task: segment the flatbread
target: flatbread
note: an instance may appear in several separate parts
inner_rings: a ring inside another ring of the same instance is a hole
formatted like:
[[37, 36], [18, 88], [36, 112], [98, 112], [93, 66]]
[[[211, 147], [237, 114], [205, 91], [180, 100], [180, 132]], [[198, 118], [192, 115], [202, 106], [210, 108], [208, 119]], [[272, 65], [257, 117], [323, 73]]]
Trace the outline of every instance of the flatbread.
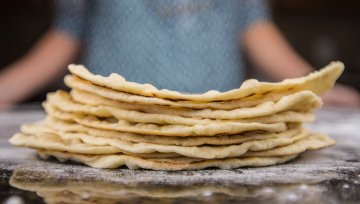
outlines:
[[[268, 116], [267, 120], [271, 121], [288, 122], [312, 122], [314, 119], [314, 115], [303, 113], [321, 106], [321, 99], [310, 92], [300, 92], [293, 95], [283, 97], [277, 103], [267, 102], [258, 106], [251, 108], [238, 109], [226, 111], [209, 109], [205, 110], [194, 110], [185, 112], [176, 110], [169, 110], [171, 114], [163, 113], [145, 113], [133, 110], [126, 110], [121, 108], [102, 105], [97, 105], [97, 106], [75, 103], [65, 91], [58, 91], [57, 92], [48, 94], [47, 103], [49, 103], [62, 111], [90, 115], [94, 115], [100, 117], [111, 117], [132, 122], [163, 124], [188, 125], [209, 124], [213, 123], [236, 122], [259, 122], [257, 117]], [[278, 118], [275, 114], [284, 112], [285, 111], [289, 111], [293, 112], [292, 116], [299, 116], [297, 117], [287, 117]], [[279, 121], [279, 119], [286, 119], [288, 121]], [[226, 119], [224, 120], [213, 120], [215, 119]], [[295, 114], [298, 110], [301, 113]], [[212, 118], [210, 119], [203, 119], [201, 118]], [[247, 120], [248, 117], [253, 119]]]
[[57, 108], [62, 111], [81, 114], [92, 115], [100, 117], [112, 117], [116, 118], [120, 120], [124, 120], [132, 122], [163, 124], [193, 125], [200, 124], [208, 124], [216, 122], [215, 120], [204, 119], [188, 118], [176, 115], [154, 114], [145, 113], [137, 111], [122, 109], [117, 107], [113, 107], [101, 105], [95, 106], [77, 103], [72, 100], [70, 96], [66, 92], [60, 91], [55, 92], [57, 93], [49, 93], [46, 102]]
[[300, 126], [296, 125], [283, 132], [277, 133], [273, 133], [258, 131], [253, 131], [247, 132], [237, 135], [206, 136], [196, 137], [173, 137], [150, 135], [142, 135], [130, 133], [116, 131], [97, 129], [85, 126], [72, 122], [65, 121], [49, 117], [45, 120], [34, 124], [25, 124], [21, 126], [21, 131], [30, 134], [34, 134], [39, 131], [48, 132], [54, 131], [68, 133], [82, 133], [98, 137], [102, 137], [115, 138], [131, 142], [138, 142], [159, 144], [170, 145], [189, 146], [212, 145], [225, 145], [240, 144], [244, 142], [265, 139], [283, 137], [291, 137], [300, 132]]
[[56, 151], [42, 150], [38, 150], [38, 154], [45, 159], [51, 156], [55, 157], [60, 161], [70, 160], [80, 162], [96, 168], [116, 168], [125, 165], [130, 169], [135, 169], [140, 168], [158, 170], [191, 170], [202, 169], [210, 167], [215, 167], [223, 169], [239, 168], [245, 166], [268, 166], [286, 162], [296, 157], [299, 154], [287, 155], [290, 152], [296, 152], [300, 153], [309, 150], [314, 150], [326, 147], [335, 144], [335, 141], [325, 135], [315, 134], [290, 145], [274, 149], [274, 150], [279, 151], [274, 154], [279, 154], [279, 152], [284, 151], [280, 154], [288, 156], [269, 156], [273, 154], [267, 151], [251, 152], [251, 154], [255, 153], [262, 156], [250, 156], [245, 154], [246, 157], [242, 157], [221, 159], [199, 160], [190, 158], [182, 160], [178, 158], [154, 159], [145, 159], [138, 157], [117, 154], [115, 155], [88, 155], [68, 153]]
[[249, 151], [262, 151], [271, 149], [280, 146], [288, 145], [304, 138], [308, 136], [308, 131], [303, 129], [297, 134], [289, 137], [267, 138], [269, 139], [250, 141], [236, 145], [220, 146], [210, 146], [188, 147], [172, 145], [166, 145], [146, 143], [137, 143], [124, 141], [116, 138], [111, 138], [97, 137], [81, 133], [61, 133], [53, 131], [40, 132], [40, 131], [34, 134], [30, 133], [20, 133], [11, 138], [10, 142], [15, 145], [40, 149], [44, 149], [76, 153], [85, 154], [99, 154], [128, 153], [139, 154], [162, 153], [174, 153], [187, 157], [208, 159], [234, 157], [238, 157]]
[[[70, 94], [73, 100], [79, 103], [96, 106], [102, 105], [114, 107], [118, 107], [122, 109], [133, 110], [150, 113], [160, 113], [172, 115], [181, 115], [185, 117], [191, 117], [191, 113], [187, 115], [187, 112], [196, 112], [197, 110], [192, 109], [172, 108], [168, 107], [164, 107], [158, 108], [160, 106], [150, 107], [147, 105], [135, 104], [125, 103], [105, 98], [81, 91], [72, 90]], [[287, 122], [290, 123], [304, 123], [313, 122], [315, 119], [315, 115], [309, 112], [289, 111], [285, 111], [281, 112], [267, 116], [238, 119], [237, 118], [236, 122], [248, 122], [271, 123]], [[317, 106], [312, 107], [317, 109]]]
[[226, 123], [214, 123], [203, 125], [186, 126], [184, 125], [161, 125], [146, 123], [132, 123], [124, 120], [120, 120], [113, 118], [102, 118], [94, 116], [64, 112], [57, 109], [50, 104], [44, 103], [43, 105], [46, 111], [49, 115], [58, 119], [70, 121], [74, 121], [79, 124], [94, 128], [119, 131], [140, 134], [151, 135], [174, 136], [213, 136], [223, 134], [238, 134], [243, 132], [259, 130], [259, 131], [280, 132], [288, 129], [285, 123], [266, 124], [253, 122], [249, 123], [228, 122]]
[[[78, 103], [95, 106], [99, 106], [103, 105], [112, 107], [116, 107], [127, 110], [132, 110], [147, 113], [154, 113], [172, 115], [176, 115], [186, 117], [194, 117], [205, 118], [209, 116], [203, 111], [198, 111], [197, 109], [179, 108], [169, 107], [165, 106], [151, 105], [145, 105], [141, 104], [129, 103], [118, 101], [106, 98], [87, 92], [73, 89], [70, 93], [72, 100]], [[300, 113], [303, 117], [306, 112], [300, 111], [302, 112], [296, 111], [285, 111], [289, 114], [291, 113], [291, 117], [288, 117], [289, 121], [292, 118], [298, 118]], [[319, 104], [317, 97], [312, 103], [315, 105], [311, 108], [318, 108]], [[255, 120], [259, 122], [259, 117], [254, 118], [251, 114], [251, 119], [246, 117], [245, 121], [251, 120]], [[214, 113], [218, 111], [212, 109], [208, 109], [207, 112], [212, 112]], [[310, 113], [306, 113], [307, 117], [310, 121], [313, 115], [310, 117]], [[286, 112], [282, 112], [272, 115], [280, 115]], [[243, 108], [243, 110], [255, 110], [248, 108]], [[262, 123], [277, 123], [275, 122], [261, 122]], [[275, 100], [274, 103], [280, 105]], [[302, 106], [300, 109], [305, 110]], [[297, 120], [292, 122], [298, 122]], [[222, 112], [227, 112], [226, 110]], [[223, 115], [219, 117], [224, 117]], [[226, 119], [226, 117], [222, 119]], [[240, 121], [239, 119], [236, 120]]]
[[123, 92], [115, 91], [114, 90], [95, 85], [87, 81], [81, 79], [75, 76], [67, 75], [64, 79], [65, 84], [74, 90], [79, 90], [84, 91], [106, 98], [126, 103], [135, 104], [147, 105], [154, 106], [165, 106], [180, 108], [202, 109], [206, 109], [208, 108], [213, 109], [228, 110], [240, 108], [251, 107], [255, 106], [264, 102], [271, 101], [276, 101], [282, 97], [294, 93], [292, 90], [286, 91], [279, 93], [265, 94], [255, 94], [238, 100], [220, 101], [213, 102], [201, 103], [194, 101], [176, 101], [172, 100], [153, 97], [149, 97], [131, 94]]
[[324, 134], [316, 133], [311, 133], [309, 137], [306, 138], [285, 146], [259, 152], [248, 152], [243, 156], [278, 156], [283, 155], [298, 154], [307, 150], [316, 150], [322, 148], [328, 147], [336, 144], [336, 141], [330, 137]]
[[[133, 104], [135, 106], [129, 107], [123, 107], [122, 104], [116, 101], [107, 99], [97, 96], [92, 97], [91, 100], [87, 97], [92, 94], [87, 94], [83, 97], [76, 97], [81, 98], [79, 103], [83, 106], [89, 105], [89, 107], [103, 107], [107, 108], [112, 107], [111, 111], [114, 112], [119, 109], [124, 110], [130, 110], [143, 113], [166, 115], [182, 116], [188, 118], [197, 118], [231, 120], [235, 120], [272, 115], [286, 111], [301, 112], [308, 112], [317, 108], [320, 108], [322, 104], [321, 98], [320, 98], [311, 92], [307, 91], [302, 91], [294, 94], [282, 97], [279, 101], [275, 102], [269, 101], [250, 108], [245, 108], [229, 110], [221, 110], [205, 109], [201, 110], [172, 108], [166, 107], [165, 108], [149, 107], [143, 105]], [[57, 104], [65, 100], [70, 101], [73, 103], [80, 100], [75, 100], [64, 92], [58, 92], [55, 94], [50, 95], [48, 100], [51, 101], [51, 97], [55, 98], [53, 104]], [[72, 96], [77, 94], [76, 90]], [[135, 112], [125, 112], [130, 114]], [[84, 93], [80, 93], [80, 95]]]
[[126, 81], [125, 78], [118, 74], [114, 73], [106, 77], [99, 75], [95, 75], [91, 73], [82, 65], [76, 65], [72, 64], [68, 67], [70, 72], [77, 77], [84, 79], [94, 84], [118, 91], [145, 96], [171, 99], [180, 100], [199, 101], [203, 102], [218, 101], [241, 99], [253, 94], [258, 94], [284, 91], [291, 89], [294, 91], [300, 91], [307, 90], [312, 91], [318, 94], [322, 93], [332, 88], [336, 80], [341, 74], [344, 68], [343, 62], [332, 62], [321, 70], [308, 75], [309, 76], [293, 79], [287, 79], [278, 83], [270, 83], [260, 82], [254, 79], [245, 81], [239, 89], [235, 89], [225, 92], [220, 92], [212, 90], [202, 94], [184, 94], [176, 91], [172, 91], [164, 89], [160, 90], [150, 84], [140, 84], [133, 82]]
[[[233, 108], [224, 108], [224, 110], [228, 110], [247, 107], [252, 107], [264, 102], [269, 101], [273, 101], [275, 102], [283, 96], [270, 97], [266, 98], [257, 99], [257, 100], [254, 99], [248, 102], [245, 106], [244, 101], [246, 100], [238, 101], [215, 102], [203, 103], [198, 103], [182, 101], [167, 101], [171, 104], [155, 105], [148, 102], [153, 98], [133, 95], [134, 97], [138, 97], [139, 100], [133, 102], [124, 102], [119, 100], [115, 100], [98, 95], [98, 94], [85, 91], [78, 89], [73, 89], [69, 92], [73, 100], [81, 104], [94, 105], [92, 106], [104, 105], [129, 110], [134, 110], [142, 112], [151, 113], [159, 113], [172, 115], [173, 114], [177, 114], [177, 116], [179, 112], [184, 112], [193, 111], [199, 109], [207, 109], [211, 108], [216, 110], [217, 109], [221, 109], [220, 107], [214, 108], [212, 104], [225, 105], [229, 105]], [[196, 106], [195, 108], [181, 108], [181, 103], [191, 103]], [[174, 105], [180, 103], [178, 106]], [[143, 97], [144, 100], [140, 100]], [[204, 106], [202, 107], [197, 107], [198, 106]], [[164, 100], [163, 98], [159, 100]]]
[[[254, 156], [280, 156], [298, 154], [307, 150], [313, 150], [330, 146], [335, 144], [334, 140], [326, 135], [314, 133], [309, 135], [304, 131], [295, 136], [287, 138], [279, 138], [256, 141], [246, 142], [239, 145], [223, 146], [207, 146], [193, 147], [171, 146], [143, 143], [131, 143], [109, 138], [96, 138], [82, 134], [74, 134], [40, 133], [33, 135], [28, 135], [20, 133], [16, 134], [10, 139], [10, 143], [14, 145], [34, 148], [83, 154], [90, 154], [95, 155], [121, 153], [140, 156], [138, 155], [146, 156], [151, 154], [156, 155], [156, 153], [175, 153], [168, 157], [161, 155], [162, 161], [170, 159], [173, 162], [180, 162], [185, 160], [190, 161], [197, 161], [207, 159]], [[175, 154], [177, 154], [177, 161], [173, 161], [171, 157], [176, 157]], [[178, 157], [186, 156], [182, 158]], [[125, 149], [120, 149], [120, 147]]]
[[118, 148], [107, 146], [91, 145], [83, 144], [80, 139], [63, 140], [56, 134], [49, 133], [34, 135], [29, 135], [18, 133], [11, 137], [9, 141], [12, 145], [27, 147], [38, 149], [50, 149], [48, 150], [54, 149], [62, 151], [68, 151], [70, 147], [75, 149], [69, 152], [76, 152], [84, 154], [101, 154], [122, 153], [133, 156], [138, 156], [144, 158], [168, 158], [179, 157], [179, 155], [174, 153], [158, 153], [158, 152], [143, 154], [138, 154], [119, 150]]
[[187, 94], [164, 89], [160, 90], [149, 84], [141, 84], [126, 81], [122, 76], [114, 73], [107, 77], [92, 74], [83, 65], [69, 65], [69, 69], [72, 74], [65, 77], [65, 82], [72, 90], [71, 94], [61, 91], [50, 93], [43, 105], [48, 115], [45, 120], [32, 124], [23, 125], [20, 132], [10, 138], [9, 142], [14, 145], [35, 148], [41, 157], [46, 158], [52, 156], [63, 162], [69, 160], [83, 163], [96, 168], [117, 168], [125, 165], [131, 169], [141, 168], [159, 170], [191, 170], [212, 167], [227, 169], [245, 166], [268, 166], [288, 161], [305, 151], [318, 149], [334, 145], [335, 141], [327, 135], [309, 132], [300, 126], [305, 122], [311, 122], [316, 118], [311, 112], [322, 105], [321, 99], [316, 95], [331, 89], [345, 67], [341, 62], [333, 62], [321, 70], [300, 78], [288, 79], [278, 83], [265, 83], [253, 79], [245, 81], [240, 88], [222, 92], [212, 90], [201, 94]]
[[68, 160], [83, 163], [89, 166], [96, 168], [118, 168], [125, 165], [130, 169], [137, 169], [141, 168], [145, 169], [160, 170], [174, 171], [179, 170], [196, 170], [203, 169], [211, 167], [215, 167], [223, 169], [230, 169], [248, 166], [267, 166], [274, 165], [286, 162], [293, 159], [298, 155], [293, 155], [277, 157], [256, 157], [234, 158], [220, 159], [206, 160], [195, 162], [178, 162], [174, 163], [167, 161], [156, 160], [150, 159], [146, 159], [139, 157], [124, 155], [87, 155], [68, 153], [56, 151], [42, 150], [38, 150], [39, 157], [46, 159], [52, 156], [60, 161], [64, 162]]

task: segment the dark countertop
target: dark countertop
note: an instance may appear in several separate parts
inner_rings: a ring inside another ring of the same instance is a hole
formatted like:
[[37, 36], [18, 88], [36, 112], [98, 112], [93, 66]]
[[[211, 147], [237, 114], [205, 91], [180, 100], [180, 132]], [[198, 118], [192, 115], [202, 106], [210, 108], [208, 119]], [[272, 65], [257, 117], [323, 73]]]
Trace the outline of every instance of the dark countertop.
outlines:
[[193, 203], [201, 201], [212, 203], [224, 202], [229, 203], [247, 202], [268, 203], [360, 203], [360, 111], [354, 109], [326, 108], [317, 112], [318, 120], [307, 127], [313, 130], [328, 133], [337, 141], [337, 145], [323, 150], [304, 153], [296, 159], [286, 164], [268, 167], [256, 168], [243, 168], [232, 170], [209, 169], [198, 171], [181, 171], [175, 172], [121, 169], [113, 170], [96, 169], [77, 164], [62, 164], [56, 161], [44, 161], [37, 158], [33, 150], [13, 147], [7, 143], [8, 138], [17, 131], [21, 123], [35, 121], [44, 117], [44, 113], [33, 108], [0, 113], [0, 203], [42, 203], [44, 198], [47, 203], [117, 203], [121, 202], [152, 203]]

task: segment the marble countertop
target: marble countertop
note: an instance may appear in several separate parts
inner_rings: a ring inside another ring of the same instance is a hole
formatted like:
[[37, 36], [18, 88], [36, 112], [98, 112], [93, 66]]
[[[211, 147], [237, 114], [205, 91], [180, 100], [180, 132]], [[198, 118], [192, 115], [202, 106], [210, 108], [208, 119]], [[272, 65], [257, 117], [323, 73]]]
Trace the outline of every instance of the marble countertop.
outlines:
[[0, 113], [0, 203], [40, 203], [44, 200], [48, 203], [60, 202], [65, 203], [97, 203], [101, 202], [114, 203], [122, 202], [153, 203], [193, 203], [201, 201], [212, 203], [234, 203], [238, 201], [264, 203], [274, 202], [281, 203], [360, 203], [360, 110], [339, 108], [324, 108], [316, 113], [317, 119], [315, 123], [307, 125], [310, 130], [328, 133], [338, 142], [335, 146], [323, 150], [304, 153], [296, 159], [286, 164], [268, 167], [256, 168], [243, 168], [232, 170], [209, 169], [198, 171], [181, 171], [175, 172], [140, 170], [131, 170], [124, 168], [113, 170], [96, 169], [77, 164], [64, 164], [54, 161], [44, 161], [37, 158], [33, 150], [13, 147], [7, 141], [11, 135], [17, 132], [21, 123], [35, 121], [44, 117], [44, 113], [36, 108], [27, 108], [19, 110]]

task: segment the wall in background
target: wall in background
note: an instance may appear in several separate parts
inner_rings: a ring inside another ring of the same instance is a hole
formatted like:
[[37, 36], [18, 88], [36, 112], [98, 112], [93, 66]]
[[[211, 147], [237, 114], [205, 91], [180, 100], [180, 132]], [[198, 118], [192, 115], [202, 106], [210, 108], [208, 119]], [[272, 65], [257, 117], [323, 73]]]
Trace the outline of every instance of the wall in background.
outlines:
[[51, 23], [52, 19], [52, 1], [46, 0], [2, 0], [0, 4], [0, 51], [1, 55], [0, 60], [0, 69], [24, 55], [42, 34], [47, 30]]
[[[51, 24], [53, 15], [53, 1], [49, 0], [1, 0], [0, 7], [0, 30], [1, 28], [0, 37], [0, 71], [10, 64], [26, 54], [29, 50], [48, 28]], [[35, 96], [30, 98], [25, 102], [42, 101], [45, 99], [47, 92], [56, 90], [59, 85], [60, 79], [58, 79], [43, 89]]]
[[314, 66], [319, 68], [325, 65], [330, 61], [335, 60], [340, 60], [345, 63], [346, 69], [340, 80], [343, 83], [351, 85], [360, 90], [360, 1], [356, 0], [270, 0], [273, 14], [273, 19], [296, 50], [307, 60]]

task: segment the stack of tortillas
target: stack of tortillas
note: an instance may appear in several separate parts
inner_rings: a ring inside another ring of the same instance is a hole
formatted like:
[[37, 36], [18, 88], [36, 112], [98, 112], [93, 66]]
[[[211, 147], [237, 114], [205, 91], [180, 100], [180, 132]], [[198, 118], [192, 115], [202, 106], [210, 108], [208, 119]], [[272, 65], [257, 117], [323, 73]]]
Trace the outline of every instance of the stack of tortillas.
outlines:
[[334, 62], [326, 67], [305, 77], [285, 80], [278, 83], [264, 83], [253, 79], [245, 81], [240, 88], [224, 92], [211, 91], [201, 94], [185, 94], [168, 90], [160, 90], [149, 84], [140, 84], [126, 81], [122, 76], [115, 74], [105, 77], [90, 73], [83, 65], [70, 65], [69, 70], [73, 74], [65, 77], [65, 83], [72, 89], [69, 93], [62, 91], [49, 94], [43, 105], [48, 115], [45, 120], [32, 124], [26, 124], [21, 127], [21, 132], [9, 139], [12, 144], [36, 149], [41, 157], [46, 158], [52, 156], [61, 161], [70, 160], [83, 163], [96, 168], [117, 168], [124, 165], [131, 169], [140, 168], [160, 170], [185, 170], [215, 167], [226, 169], [248, 166], [265, 166], [279, 164], [293, 159], [306, 150], [315, 150], [335, 144], [335, 141], [325, 134], [312, 133], [302, 127], [302, 123], [312, 122], [315, 118], [312, 112], [323, 104], [318, 95], [331, 89], [345, 67], [341, 62]]

